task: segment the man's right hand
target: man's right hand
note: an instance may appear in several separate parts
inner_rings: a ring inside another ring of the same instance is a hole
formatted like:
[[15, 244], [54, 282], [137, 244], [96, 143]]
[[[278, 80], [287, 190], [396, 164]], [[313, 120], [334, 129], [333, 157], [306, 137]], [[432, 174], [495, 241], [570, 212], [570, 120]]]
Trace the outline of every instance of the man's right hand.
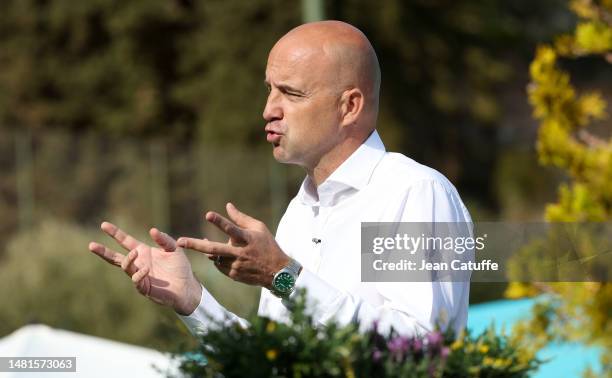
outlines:
[[139, 292], [156, 303], [171, 307], [178, 313], [182, 315], [189, 315], [196, 309], [199, 304], [202, 293], [201, 285], [195, 277], [192, 270], [191, 265], [182, 248], [177, 247], [175, 239], [153, 227], [150, 231], [150, 235], [159, 247], [152, 247], [127, 234], [113, 224], [104, 221], [100, 227], [104, 232], [116, 240], [129, 254], [124, 255], [95, 242], [89, 243], [89, 249], [109, 263], [119, 267], [131, 278]]

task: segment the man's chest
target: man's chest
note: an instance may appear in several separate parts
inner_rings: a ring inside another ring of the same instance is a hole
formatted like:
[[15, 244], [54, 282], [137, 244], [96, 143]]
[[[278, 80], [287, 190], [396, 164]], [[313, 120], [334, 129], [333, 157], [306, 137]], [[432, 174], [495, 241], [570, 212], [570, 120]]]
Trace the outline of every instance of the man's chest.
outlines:
[[401, 202], [393, 196], [366, 196], [360, 193], [334, 206], [310, 206], [299, 203], [292, 203], [279, 226], [276, 238], [283, 251], [300, 262], [303, 266], [331, 284], [349, 291], [363, 290], [361, 279], [361, 222], [393, 221], [401, 215]]

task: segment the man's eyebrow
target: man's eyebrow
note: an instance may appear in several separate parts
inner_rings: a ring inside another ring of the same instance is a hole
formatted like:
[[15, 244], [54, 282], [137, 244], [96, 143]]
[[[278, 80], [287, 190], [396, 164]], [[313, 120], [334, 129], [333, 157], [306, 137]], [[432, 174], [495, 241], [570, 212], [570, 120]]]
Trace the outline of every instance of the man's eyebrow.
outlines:
[[[288, 92], [296, 93], [301, 94], [305, 94], [305, 92], [289, 85], [287, 84], [277, 84], [276, 87], [283, 91]], [[268, 87], [272, 86], [271, 85], [269, 81], [265, 80], [264, 79], [264, 84]]]
[[280, 84], [276, 86], [282, 90], [289, 92], [301, 94], [305, 94], [306, 93], [296, 88], [286, 84]]

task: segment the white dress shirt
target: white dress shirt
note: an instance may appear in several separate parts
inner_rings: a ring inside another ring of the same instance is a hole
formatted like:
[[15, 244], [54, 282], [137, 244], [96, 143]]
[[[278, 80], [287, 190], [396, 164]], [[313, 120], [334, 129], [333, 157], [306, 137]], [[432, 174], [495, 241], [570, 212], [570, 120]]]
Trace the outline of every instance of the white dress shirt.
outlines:
[[[306, 288], [314, 320], [320, 324], [325, 324], [333, 318], [343, 324], [358, 320], [362, 329], [368, 329], [375, 319], [382, 331], [392, 326], [402, 334], [417, 335], [431, 331], [437, 323], [444, 325], [450, 323], [458, 331], [466, 325], [470, 282], [361, 282], [361, 222], [471, 222], [470, 216], [453, 185], [440, 173], [401, 154], [387, 152], [378, 134], [375, 130], [364, 143], [317, 188], [307, 176], [296, 197], [292, 199], [278, 227], [276, 240], [284, 252], [301, 263], [303, 268], [296, 281], [296, 288]], [[220, 305], [207, 290], [203, 289], [202, 300], [192, 315], [180, 317], [193, 333], [205, 332], [212, 319], [248, 323]], [[287, 321], [289, 313], [286, 303], [262, 287], [258, 314], [280, 321]]]

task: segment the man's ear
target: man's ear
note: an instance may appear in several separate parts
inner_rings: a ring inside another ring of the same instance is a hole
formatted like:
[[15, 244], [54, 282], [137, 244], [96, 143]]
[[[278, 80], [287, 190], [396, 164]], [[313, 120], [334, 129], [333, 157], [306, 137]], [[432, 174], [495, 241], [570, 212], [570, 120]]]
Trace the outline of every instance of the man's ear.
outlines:
[[352, 125], [356, 123], [362, 112], [364, 107], [364, 102], [365, 100], [363, 94], [360, 89], [356, 88], [352, 88], [347, 90], [343, 92], [340, 102], [341, 118], [341, 127]]

